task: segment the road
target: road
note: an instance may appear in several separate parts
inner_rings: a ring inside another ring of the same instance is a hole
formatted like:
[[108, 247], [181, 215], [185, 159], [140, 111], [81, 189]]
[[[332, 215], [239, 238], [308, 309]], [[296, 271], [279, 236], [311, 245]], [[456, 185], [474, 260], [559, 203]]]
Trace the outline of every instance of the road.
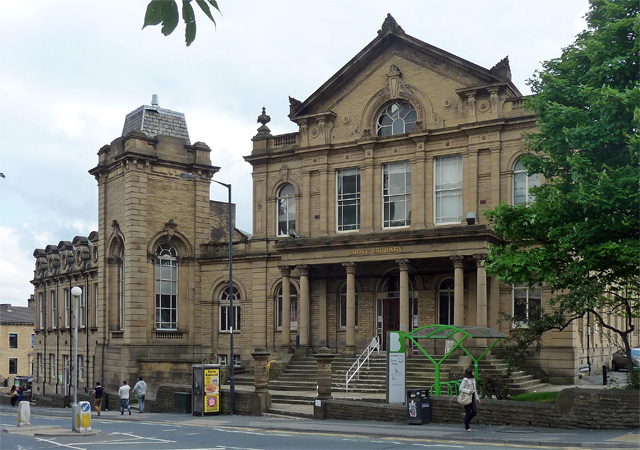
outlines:
[[[321, 421], [297, 421], [293, 419], [271, 418], [243, 418], [224, 416], [210, 417], [170, 416], [155, 414], [144, 416], [121, 416], [116, 412], [92, 419], [92, 428], [102, 432], [91, 436], [70, 435], [70, 410], [46, 410], [41, 413], [32, 413], [31, 423], [34, 428], [49, 427], [59, 427], [64, 433], [46, 433], [42, 436], [5, 432], [0, 434], [0, 448], [22, 450], [64, 449], [83, 450], [111, 450], [115, 448], [161, 450], [187, 449], [196, 450], [230, 450], [307, 449], [311, 450], [332, 449], [366, 450], [437, 449], [485, 450], [493, 449], [546, 450], [579, 448], [584, 449], [602, 449], [604, 444], [585, 446], [583, 442], [573, 447], [558, 443], [548, 442], [535, 444], [518, 442], [515, 435], [509, 436], [509, 430], [495, 429], [496, 439], [490, 442], [483, 440], [479, 442], [470, 441], [472, 435], [456, 429], [448, 434], [435, 437], [415, 436], [416, 430], [437, 429], [438, 425], [408, 426], [404, 424], [396, 424], [397, 433], [393, 436], [380, 435], [360, 422], [344, 422], [320, 429]], [[9, 429], [15, 422], [15, 412], [4, 409], [0, 414], [2, 428]], [[618, 447], [607, 442], [606, 448]]]

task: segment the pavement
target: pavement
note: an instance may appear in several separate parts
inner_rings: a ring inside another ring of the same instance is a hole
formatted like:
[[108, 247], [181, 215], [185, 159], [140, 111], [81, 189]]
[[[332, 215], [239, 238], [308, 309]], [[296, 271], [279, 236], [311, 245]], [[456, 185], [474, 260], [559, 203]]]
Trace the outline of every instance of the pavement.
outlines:
[[[183, 426], [227, 427], [242, 430], [262, 430], [272, 432], [329, 433], [334, 435], [378, 437], [382, 438], [415, 439], [501, 444], [584, 448], [593, 449], [623, 448], [640, 450], [640, 429], [596, 430], [495, 426], [476, 424], [471, 433], [465, 432], [461, 424], [431, 424], [413, 425], [389, 422], [358, 421], [356, 427], [353, 421], [335, 420], [316, 420], [268, 414], [259, 417], [218, 415], [201, 417], [175, 413], [137, 413], [120, 415], [119, 411], [103, 411], [99, 418], [92, 412], [92, 430], [76, 432], [57, 426], [26, 426], [20, 427], [2, 424], [2, 432], [39, 436], [87, 436], [99, 434], [101, 421], [115, 421], [165, 423]], [[45, 417], [70, 417], [71, 411], [67, 409], [32, 406], [30, 416]], [[546, 389], [557, 390], [572, 387], [591, 389], [604, 389], [601, 376], [583, 378], [578, 385], [556, 387], [551, 385]], [[366, 399], [366, 394], [353, 393], [339, 397]], [[12, 409], [6, 405], [0, 405], [0, 412], [6, 413]], [[292, 408], [299, 407], [288, 405]]]

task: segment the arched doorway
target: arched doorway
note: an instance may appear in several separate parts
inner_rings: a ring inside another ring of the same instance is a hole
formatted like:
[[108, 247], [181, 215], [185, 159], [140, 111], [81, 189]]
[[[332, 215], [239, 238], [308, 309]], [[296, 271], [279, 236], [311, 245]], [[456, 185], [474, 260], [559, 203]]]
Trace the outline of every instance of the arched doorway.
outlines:
[[[387, 331], [396, 331], [400, 329], [400, 276], [398, 271], [387, 274], [379, 284], [376, 294], [376, 333], [379, 337], [382, 344], [382, 349], [387, 350]], [[415, 283], [411, 276], [409, 276], [409, 312], [410, 316], [409, 321], [409, 331], [417, 326], [418, 308], [418, 298], [414, 287]]]

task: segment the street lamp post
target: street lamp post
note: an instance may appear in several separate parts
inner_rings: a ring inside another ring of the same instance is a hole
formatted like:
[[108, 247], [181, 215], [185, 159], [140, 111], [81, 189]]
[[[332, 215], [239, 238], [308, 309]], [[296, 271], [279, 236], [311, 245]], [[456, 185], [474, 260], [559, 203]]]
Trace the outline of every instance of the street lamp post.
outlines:
[[77, 360], [78, 362], [77, 353], [78, 341], [77, 337], [78, 331], [78, 306], [79, 298], [82, 294], [82, 288], [76, 286], [71, 289], [71, 293], [75, 299], [75, 305], [74, 309], [75, 313], [74, 338], [74, 346], [73, 369], [74, 393], [72, 407], [72, 431], [77, 431], [77, 385], [78, 377]]
[[234, 403], [235, 397], [234, 356], [234, 331], [235, 317], [233, 301], [234, 294], [233, 285], [233, 255], [232, 246], [233, 242], [232, 205], [232, 189], [231, 185], [205, 177], [190, 173], [180, 173], [179, 178], [185, 180], [196, 179], [200, 178], [212, 181], [227, 188], [228, 192], [228, 253], [229, 275], [229, 301], [230, 313], [229, 317], [230, 321], [230, 406], [230, 415], [235, 415], [235, 407]]

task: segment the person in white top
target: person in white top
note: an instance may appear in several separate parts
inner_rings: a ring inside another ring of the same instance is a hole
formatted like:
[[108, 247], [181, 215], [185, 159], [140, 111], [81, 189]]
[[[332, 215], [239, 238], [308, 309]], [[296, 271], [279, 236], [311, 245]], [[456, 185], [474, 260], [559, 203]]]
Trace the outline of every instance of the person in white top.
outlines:
[[137, 396], [139, 407], [139, 413], [144, 413], [145, 400], [147, 389], [147, 385], [141, 376], [138, 377], [138, 381], [133, 388], [132, 392], [134, 392]]
[[460, 392], [468, 394], [471, 396], [472, 400], [469, 404], [464, 406], [466, 413], [464, 423], [466, 431], [471, 432], [470, 423], [473, 418], [478, 414], [477, 404], [481, 404], [478, 394], [477, 395], [476, 381], [474, 377], [474, 371], [472, 367], [465, 369], [464, 377], [460, 385]]
[[126, 408], [131, 416], [131, 408], [129, 403], [130, 393], [131, 388], [124, 379], [123, 384], [119, 389], [120, 405], [121, 416], [124, 414], [124, 409]]

